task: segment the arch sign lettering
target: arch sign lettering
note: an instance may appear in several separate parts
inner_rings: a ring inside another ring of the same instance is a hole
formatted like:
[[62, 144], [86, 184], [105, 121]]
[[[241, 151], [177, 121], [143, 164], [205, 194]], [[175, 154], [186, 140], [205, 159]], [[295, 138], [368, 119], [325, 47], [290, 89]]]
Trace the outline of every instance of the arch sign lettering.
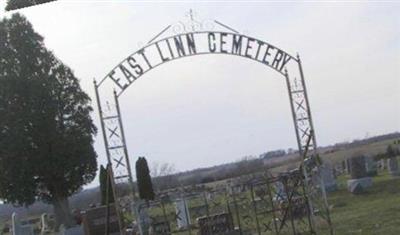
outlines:
[[266, 42], [250, 37], [236, 33], [226, 32], [192, 32], [172, 36], [153, 42], [147, 45], [129, 56], [112, 70], [106, 77], [114, 82], [119, 89], [121, 94], [131, 84], [137, 79], [150, 70], [164, 63], [185, 57], [208, 54], [222, 54], [238, 56], [256, 61], [265, 65], [275, 70], [285, 76], [284, 68], [291, 62], [298, 62], [298, 60], [282, 50]]
[[[280, 48], [265, 41], [250, 36], [244, 35], [233, 29], [215, 20], [212, 25], [220, 29], [204, 30], [204, 27], [185, 27], [179, 33], [173, 25], [167, 27], [153, 39], [139, 49], [129, 55], [107, 73], [102, 79], [95, 83], [96, 96], [99, 109], [102, 130], [108, 162], [112, 165], [113, 177], [115, 184], [128, 181], [133, 190], [133, 179], [128, 154], [119, 104], [118, 100], [125, 91], [138, 79], [146, 75], [150, 71], [165, 63], [188, 57], [206, 55], [221, 55], [234, 56], [252, 60], [268, 69], [272, 69], [282, 76], [283, 80], [287, 84], [289, 105], [292, 113], [295, 137], [297, 141], [299, 157], [302, 157], [301, 166], [305, 179], [308, 195], [307, 199], [312, 220], [316, 215], [312, 212], [317, 210], [329, 212], [326, 206], [326, 197], [322, 177], [319, 177], [319, 167], [316, 155], [316, 141], [301, 61], [299, 56], [293, 56]], [[317, 188], [322, 192], [318, 199], [322, 199], [322, 204], [312, 201], [316, 198], [313, 193]], [[121, 201], [120, 206], [132, 206], [133, 202], [129, 202], [125, 205]], [[310, 221], [310, 228], [312, 232], [314, 221]], [[323, 208], [315, 208], [323, 204]]]

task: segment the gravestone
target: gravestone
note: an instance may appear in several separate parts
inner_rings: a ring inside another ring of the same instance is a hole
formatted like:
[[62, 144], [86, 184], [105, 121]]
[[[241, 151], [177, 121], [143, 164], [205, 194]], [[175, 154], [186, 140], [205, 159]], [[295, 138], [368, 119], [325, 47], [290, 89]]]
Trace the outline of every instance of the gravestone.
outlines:
[[151, 230], [151, 221], [150, 217], [148, 213], [148, 203], [144, 200], [138, 200], [135, 204], [136, 215], [138, 215], [137, 222], [138, 227], [140, 235], [145, 235], [149, 234], [149, 230]]
[[381, 159], [380, 162], [380, 168], [382, 171], [386, 169], [386, 159]]
[[33, 227], [30, 225], [21, 225], [21, 221], [19, 219], [16, 213], [14, 211], [12, 214], [12, 235], [32, 235], [34, 234]]
[[343, 174], [344, 170], [343, 166], [343, 162], [338, 162], [340, 163], [336, 163], [333, 168], [334, 172], [333, 171], [335, 179], [342, 174]]
[[190, 207], [189, 212], [190, 210], [190, 215], [194, 217], [201, 217], [201, 216], [206, 214], [207, 212], [207, 206], [205, 205], [198, 205]]
[[331, 192], [337, 190], [337, 185], [333, 169], [331, 164], [327, 161], [325, 161], [320, 167], [320, 171], [321, 175], [325, 188], [325, 189], [327, 192]]
[[206, 196], [206, 198], [208, 201], [212, 201], [214, 197], [214, 194], [210, 192], [206, 192], [205, 194]]
[[361, 155], [360, 156], [356, 156], [351, 158], [350, 160], [350, 164], [351, 178], [353, 179], [357, 179], [361, 178], [366, 177], [367, 173], [365, 165], [366, 165], [365, 156]]
[[[100, 206], [100, 207], [88, 209], [83, 215], [83, 218], [82, 218], [84, 234], [87, 235], [96, 235], [105, 233], [107, 219], [106, 216], [107, 210], [107, 206]], [[109, 213], [109, 223], [108, 227], [111, 234], [120, 234], [120, 228], [118, 218], [114, 204], [110, 204]]]
[[387, 166], [389, 174], [393, 176], [400, 176], [400, 172], [398, 164], [398, 161], [396, 157], [392, 157], [387, 159]]
[[168, 221], [162, 221], [160, 222], [152, 223], [151, 229], [152, 227], [152, 233], [151, 231], [150, 235], [164, 235], [171, 234], [170, 225]]
[[41, 231], [41, 235], [49, 234], [51, 230], [48, 224], [48, 215], [45, 213], [44, 212], [41, 216], [40, 224], [41, 226], [40, 225]]
[[233, 225], [233, 221], [231, 215], [227, 213], [220, 213], [222, 214], [218, 214], [197, 218], [197, 222], [199, 227], [199, 231], [198, 234], [201, 235], [210, 235], [227, 234], [233, 231], [234, 230]]
[[176, 217], [177, 221], [177, 225], [179, 229], [185, 229], [189, 227], [191, 222], [190, 218], [190, 214], [187, 202], [184, 198], [180, 198], [182, 199], [177, 199], [175, 202]]
[[279, 181], [277, 181], [274, 185], [275, 190], [275, 194], [273, 198], [274, 201], [282, 201], [286, 200], [287, 197], [285, 189], [283, 183]]
[[242, 192], [242, 187], [239, 185], [235, 185], [231, 184], [233, 185], [229, 185], [227, 191], [230, 195], [234, 194], [238, 194]]
[[345, 165], [345, 170], [346, 174], [351, 174], [351, 158], [346, 157], [344, 161]]
[[351, 174], [351, 179], [347, 181], [348, 190], [352, 193], [354, 194], [358, 194], [362, 192], [367, 188], [372, 186], [372, 178], [367, 175], [367, 171], [365, 165], [366, 165], [365, 156], [361, 155], [357, 155], [359, 156], [352, 157], [350, 160]]
[[342, 173], [347, 173], [346, 164], [346, 160], [343, 160], [341, 163]]
[[369, 156], [365, 157], [365, 162], [366, 172], [368, 176], [376, 176], [378, 173], [378, 167], [376, 162], [372, 156]]

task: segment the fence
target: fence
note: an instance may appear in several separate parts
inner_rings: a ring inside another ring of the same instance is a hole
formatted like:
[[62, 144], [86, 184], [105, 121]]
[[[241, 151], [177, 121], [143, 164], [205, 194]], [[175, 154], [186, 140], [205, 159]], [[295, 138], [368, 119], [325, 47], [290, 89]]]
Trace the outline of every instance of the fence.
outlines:
[[177, 193], [165, 194], [155, 201], [141, 204], [139, 211], [141, 225], [146, 224], [148, 231], [153, 234], [186, 234], [190, 235], [195, 234], [205, 235], [214, 234], [256, 234], [260, 235], [297, 234], [314, 234], [311, 216], [320, 212], [316, 211], [311, 212], [307, 194], [305, 188], [305, 180], [299, 169], [274, 177], [266, 176], [249, 179], [245, 183], [229, 184], [225, 187], [208, 190], [188, 190]]

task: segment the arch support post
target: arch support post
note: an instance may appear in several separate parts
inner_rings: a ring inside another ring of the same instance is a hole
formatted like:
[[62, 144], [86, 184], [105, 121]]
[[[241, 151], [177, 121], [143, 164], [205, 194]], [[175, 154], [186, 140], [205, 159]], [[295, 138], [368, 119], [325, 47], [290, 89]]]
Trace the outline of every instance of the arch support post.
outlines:
[[[305, 115], [303, 111], [309, 106], [305, 104], [304, 93], [304, 89], [298, 85], [296, 79], [292, 80], [289, 75], [287, 69], [285, 69], [285, 75], [287, 86], [290, 104], [294, 125], [299, 154], [300, 157], [302, 157], [301, 162], [303, 163], [307, 157], [308, 149], [312, 146], [311, 142], [314, 138], [310, 138], [313, 133], [311, 129], [309, 131], [304, 127], [309, 120], [307, 115]], [[304, 189], [306, 197], [307, 202], [308, 220], [308, 224], [311, 234], [315, 234], [315, 221], [314, 214], [313, 203], [311, 199], [310, 184], [309, 176], [307, 172], [305, 167], [301, 167], [301, 170], [304, 177]], [[304, 137], [308, 138], [304, 143]]]
[[[111, 102], [103, 102], [100, 100], [99, 87], [94, 80], [94, 85], [102, 132], [107, 157], [108, 165], [110, 168], [112, 189], [115, 201], [114, 205], [116, 210], [121, 231], [121, 234], [125, 234], [125, 228], [126, 226], [122, 214], [125, 211], [131, 211], [132, 214], [136, 214], [134, 202], [136, 201], [133, 180], [125, 138], [118, 97], [114, 90], [114, 96]], [[128, 186], [129, 197], [127, 197], [121, 187], [125, 187]]]
[[[107, 190], [108, 192], [109, 181], [110, 179], [113, 196], [115, 200], [114, 207], [115, 205], [115, 209], [118, 219], [119, 226], [122, 231], [122, 234], [126, 234], [124, 232], [124, 222], [122, 216], [122, 212], [118, 202], [117, 204], [117, 198], [118, 194], [116, 189], [116, 185], [114, 179], [114, 175], [111, 167], [109, 166], [112, 166], [111, 158], [109, 141], [107, 137], [104, 119], [104, 115], [103, 110], [101, 104], [98, 86], [95, 79], [94, 80], [94, 85], [96, 97], [97, 104], [100, 120], [101, 127], [102, 131], [103, 139], [105, 147], [107, 159]], [[109, 213], [109, 200], [107, 199], [107, 221], [108, 224]], [[107, 224], [106, 225], [106, 233], [108, 234], [109, 225]], [[109, 195], [107, 191], [107, 197]]]
[[118, 97], [116, 93], [116, 91], [114, 91], [114, 97], [116, 108], [117, 113], [117, 117], [120, 129], [121, 136], [120, 136], [123, 148], [123, 152], [125, 157], [126, 167], [126, 169], [128, 173], [127, 177], [128, 179], [130, 190], [132, 194], [132, 198], [134, 199], [135, 198], [135, 194], [133, 180], [132, 172], [127, 149], [124, 131], [121, 114]]
[[[314, 126], [313, 125], [312, 116], [309, 103], [307, 90], [305, 82], [303, 70], [301, 60], [299, 54], [297, 54], [297, 58], [302, 87], [303, 87], [304, 91], [304, 99], [306, 102], [310, 128], [312, 132], [311, 138], [313, 139], [313, 151], [311, 157], [312, 161], [310, 162], [314, 162], [317, 164], [313, 167], [316, 169], [311, 169], [305, 174], [311, 175], [315, 182], [312, 183], [310, 187], [312, 199], [315, 203], [314, 204], [320, 208], [314, 208], [319, 210], [320, 216], [328, 223], [330, 235], [334, 235], [334, 232], [330, 215], [329, 206], [327, 199], [325, 184], [323, 178], [321, 174], [321, 165], [325, 163], [321, 160], [317, 151], [317, 145]], [[305, 165], [303, 168], [308, 169]]]
[[300, 58], [297, 54], [298, 73], [294, 73], [299, 76], [289, 76], [288, 72], [285, 68], [285, 75], [293, 120], [297, 143], [299, 151], [299, 157], [301, 157], [301, 162], [300, 167], [304, 177], [305, 190], [307, 196], [308, 208], [310, 216], [310, 229], [313, 234], [318, 234], [319, 227], [316, 220], [323, 220], [328, 224], [330, 233], [332, 235], [333, 231], [332, 225], [330, 217], [329, 208], [324, 182], [320, 170], [321, 170], [320, 165], [322, 164], [317, 151], [317, 145], [315, 133], [307, 91], [303, 70]]

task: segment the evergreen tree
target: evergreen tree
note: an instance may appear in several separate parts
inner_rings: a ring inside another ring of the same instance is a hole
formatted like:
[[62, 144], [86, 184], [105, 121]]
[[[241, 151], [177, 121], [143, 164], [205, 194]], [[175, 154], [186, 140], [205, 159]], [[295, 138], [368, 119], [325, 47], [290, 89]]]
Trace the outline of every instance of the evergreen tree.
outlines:
[[106, 205], [107, 203], [107, 181], [108, 183], [108, 195], [109, 203], [113, 203], [114, 202], [113, 191], [111, 182], [111, 178], [108, 178], [108, 182], [107, 179], [107, 172], [108, 170], [101, 165], [100, 170], [99, 179], [100, 183], [101, 199], [101, 203], [102, 205]]
[[90, 98], [81, 90], [78, 79], [74, 75], [72, 71], [45, 48], [42, 37], [34, 31], [30, 23], [22, 15], [14, 14], [11, 18], [0, 21], [0, 170], [0, 197], [4, 202], [28, 206], [36, 200], [40, 200], [53, 204], [57, 225], [62, 223], [67, 227], [73, 224], [68, 202], [68, 197], [81, 189], [81, 186], [87, 184], [93, 180], [96, 174], [97, 168], [96, 154], [93, 147], [93, 139], [96, 129], [90, 116], [92, 109], [90, 105]]
[[145, 158], [140, 156], [136, 162], [136, 173], [138, 189], [140, 198], [147, 201], [152, 200], [154, 200], [155, 196], [153, 188], [149, 170], [147, 162]]

